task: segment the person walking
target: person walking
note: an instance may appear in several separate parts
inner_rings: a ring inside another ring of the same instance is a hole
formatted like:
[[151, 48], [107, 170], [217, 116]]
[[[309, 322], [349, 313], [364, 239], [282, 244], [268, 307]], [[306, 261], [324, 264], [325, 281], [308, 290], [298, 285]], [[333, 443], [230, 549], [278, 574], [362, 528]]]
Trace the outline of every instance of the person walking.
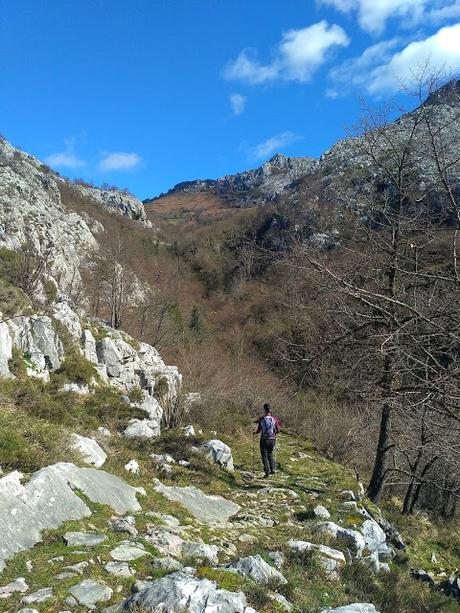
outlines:
[[269, 478], [270, 474], [275, 474], [276, 469], [274, 457], [273, 453], [276, 445], [276, 437], [281, 429], [278, 418], [272, 414], [272, 410], [269, 404], [263, 404], [264, 413], [257, 421], [257, 428], [253, 433], [253, 435], [261, 434], [260, 439], [260, 447], [261, 455], [265, 476], [265, 478]]

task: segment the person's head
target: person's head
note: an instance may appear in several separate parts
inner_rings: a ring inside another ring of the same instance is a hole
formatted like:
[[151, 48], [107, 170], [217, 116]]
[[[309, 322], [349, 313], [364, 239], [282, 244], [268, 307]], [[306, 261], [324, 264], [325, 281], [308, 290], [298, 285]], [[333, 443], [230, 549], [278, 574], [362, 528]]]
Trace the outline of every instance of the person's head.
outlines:
[[265, 414], [267, 414], [271, 413], [272, 410], [270, 405], [266, 403], [263, 406], [263, 407]]

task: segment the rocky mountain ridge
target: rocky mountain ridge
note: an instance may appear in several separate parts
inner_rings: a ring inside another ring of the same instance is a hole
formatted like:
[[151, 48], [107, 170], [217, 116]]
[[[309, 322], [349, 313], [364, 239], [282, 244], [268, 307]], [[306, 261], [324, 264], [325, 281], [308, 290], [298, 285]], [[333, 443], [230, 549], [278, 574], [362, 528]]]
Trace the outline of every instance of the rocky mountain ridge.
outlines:
[[[369, 134], [343, 138], [321, 155], [319, 159], [301, 157], [291, 158], [278, 153], [259, 168], [213, 180], [198, 180], [179, 183], [166, 193], [146, 201], [152, 209], [157, 201], [159, 206], [163, 199], [173, 195], [192, 193], [213, 193], [225, 199], [235, 207], [262, 206], [268, 203], [286, 201], [307, 208], [320, 202], [331, 202], [346, 206], [353, 202], [358, 209], [366, 205], [372, 186], [362, 178], [370, 166], [368, 137], [375, 140], [373, 147], [380, 150], [379, 155], [385, 158], [385, 150], [390, 151], [391, 144], [402, 143], [409, 138], [415, 123], [417, 136], [422, 154], [413, 160], [414, 171], [420, 174], [421, 192], [428, 192], [436, 174], [435, 161], [426, 154], [430, 147], [422, 144], [429, 136], [426, 124], [421, 118], [424, 112], [439, 130], [442, 125], [443, 150], [448, 152], [448, 159], [456, 161], [450, 170], [450, 174], [458, 173], [458, 159], [460, 155], [460, 81], [452, 80], [434, 91], [415, 108], [391, 121], [380, 115], [370, 116], [368, 126], [362, 126]], [[383, 179], [375, 176], [375, 185]]]
[[[307, 157], [289, 157], [279, 153], [257, 168], [232, 175], [226, 175], [214, 180], [209, 179], [180, 182], [165, 194], [161, 194], [158, 198], [178, 193], [211, 192], [221, 195], [237, 198], [242, 206], [252, 204], [256, 201], [270, 201], [283, 191], [290, 184], [301, 177], [314, 171], [318, 163], [316, 159]], [[155, 199], [145, 199], [145, 203], [154, 203]]]

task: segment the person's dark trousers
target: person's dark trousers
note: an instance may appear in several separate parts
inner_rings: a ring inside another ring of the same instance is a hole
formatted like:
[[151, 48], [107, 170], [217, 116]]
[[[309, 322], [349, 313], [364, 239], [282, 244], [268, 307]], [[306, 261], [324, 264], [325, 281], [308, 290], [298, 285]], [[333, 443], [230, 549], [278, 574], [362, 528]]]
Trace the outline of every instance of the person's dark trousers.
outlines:
[[266, 439], [260, 438], [260, 448], [265, 475], [268, 477], [270, 473], [275, 474], [275, 461], [273, 456], [273, 452], [276, 444], [276, 439]]

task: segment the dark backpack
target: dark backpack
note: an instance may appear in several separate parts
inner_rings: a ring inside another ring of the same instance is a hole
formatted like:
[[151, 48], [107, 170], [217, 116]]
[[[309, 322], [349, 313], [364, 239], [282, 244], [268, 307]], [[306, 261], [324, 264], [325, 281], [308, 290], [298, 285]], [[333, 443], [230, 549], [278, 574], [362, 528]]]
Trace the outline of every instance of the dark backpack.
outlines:
[[267, 415], [262, 418], [261, 423], [261, 430], [263, 438], [270, 438], [275, 435], [277, 431], [276, 424], [274, 417], [270, 415]]

